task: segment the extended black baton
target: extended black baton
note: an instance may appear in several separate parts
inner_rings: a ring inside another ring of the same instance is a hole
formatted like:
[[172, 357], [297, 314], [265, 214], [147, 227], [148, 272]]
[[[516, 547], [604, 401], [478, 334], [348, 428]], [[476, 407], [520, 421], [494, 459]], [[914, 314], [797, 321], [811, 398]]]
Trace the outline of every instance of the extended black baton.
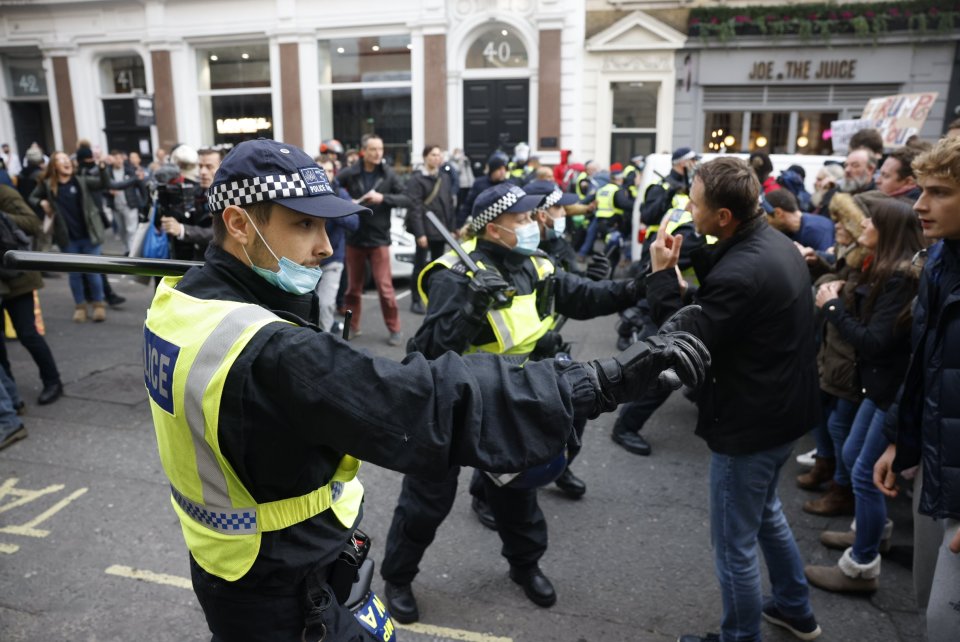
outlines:
[[203, 266], [203, 262], [180, 260], [137, 258], [119, 256], [101, 256], [10, 250], [3, 255], [3, 264], [7, 269], [61, 272], [77, 272], [111, 274], [125, 274], [139, 276], [181, 276], [191, 268]]
[[[471, 272], [476, 273], [481, 269], [446, 228], [433, 212], [427, 210], [425, 213], [427, 218], [447, 243], [464, 263]], [[510, 305], [510, 299], [503, 291], [499, 291], [494, 294], [495, 307], [500, 308]]]

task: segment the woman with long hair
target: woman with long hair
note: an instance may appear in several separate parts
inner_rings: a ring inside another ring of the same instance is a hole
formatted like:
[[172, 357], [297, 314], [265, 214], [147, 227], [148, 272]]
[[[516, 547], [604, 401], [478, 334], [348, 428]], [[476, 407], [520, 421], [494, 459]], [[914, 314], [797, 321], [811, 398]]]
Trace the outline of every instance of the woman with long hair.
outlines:
[[[69, 156], [60, 150], [51, 154], [51, 159], [30, 198], [30, 204], [41, 207], [45, 215], [45, 227], [52, 222], [54, 242], [65, 252], [94, 255], [99, 255], [104, 236], [104, 224], [91, 192], [109, 187], [109, 178], [105, 163], [101, 162], [99, 173], [78, 175]], [[84, 292], [84, 280], [89, 290], [93, 311], [92, 319], [97, 322], [106, 320], [103, 284], [100, 275], [92, 274], [69, 273], [69, 283], [76, 307], [73, 317], [73, 322], [85, 322], [88, 317], [87, 301]], [[89, 148], [80, 148], [77, 155], [89, 153]]]
[[855, 528], [848, 532], [823, 532], [821, 542], [828, 547], [845, 549], [837, 565], [826, 567], [807, 566], [805, 572], [811, 584], [830, 591], [860, 593], [877, 591], [880, 571], [880, 548], [888, 546], [892, 524], [888, 523], [884, 497], [873, 483], [873, 467], [888, 445], [883, 429], [885, 415], [905, 374], [910, 350], [911, 305], [918, 287], [918, 274], [912, 266], [912, 259], [925, 245], [918, 220], [909, 204], [888, 197], [871, 201], [858, 243], [871, 252], [854, 287], [842, 298], [837, 296], [843, 282], [837, 281], [820, 286], [816, 301], [827, 320], [837, 328], [841, 337], [853, 346], [857, 355], [858, 374], [864, 397], [843, 447], [842, 457], [851, 474], [855, 503]]

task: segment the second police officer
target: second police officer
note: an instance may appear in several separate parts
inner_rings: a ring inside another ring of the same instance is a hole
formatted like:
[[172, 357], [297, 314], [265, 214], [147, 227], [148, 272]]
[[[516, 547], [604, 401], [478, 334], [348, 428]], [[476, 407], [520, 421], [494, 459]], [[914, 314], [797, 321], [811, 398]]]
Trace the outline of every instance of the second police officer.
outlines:
[[[419, 274], [418, 285], [428, 310], [424, 322], [408, 345], [408, 350], [434, 360], [450, 353], [496, 355], [505, 369], [511, 364], [529, 368], [556, 355], [562, 342], [552, 329], [556, 320], [552, 309], [573, 319], [586, 319], [628, 308], [643, 294], [643, 281], [596, 282], [561, 271], [539, 250], [540, 230], [530, 213], [544, 201], [543, 195], [529, 195], [517, 186], [505, 182], [481, 192], [474, 205], [469, 237], [464, 247], [479, 269], [475, 274], [452, 251], [429, 265]], [[455, 501], [460, 465], [453, 460], [442, 481], [408, 473], [405, 477], [388, 536], [381, 573], [391, 614], [403, 624], [419, 620], [419, 609], [411, 587], [422, 557]], [[502, 553], [509, 563], [511, 580], [521, 585], [530, 601], [547, 608], [556, 602], [556, 592], [537, 564], [547, 548], [547, 523], [537, 503], [536, 487], [554, 480], [565, 468], [562, 456], [551, 465], [511, 481], [490, 475], [476, 476], [471, 492], [481, 491], [492, 512], [503, 545]], [[539, 403], [525, 386], [512, 389], [502, 421], [512, 421], [509, 414]], [[512, 299], [495, 304], [486, 296], [482, 305], [475, 304], [480, 285], [512, 292]], [[582, 417], [570, 416], [568, 430]]]

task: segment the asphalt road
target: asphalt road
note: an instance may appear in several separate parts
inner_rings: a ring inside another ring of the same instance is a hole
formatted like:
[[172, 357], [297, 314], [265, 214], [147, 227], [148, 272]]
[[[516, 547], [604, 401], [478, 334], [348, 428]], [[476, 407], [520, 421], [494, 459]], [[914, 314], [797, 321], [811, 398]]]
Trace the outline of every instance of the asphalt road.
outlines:
[[[152, 290], [127, 279], [115, 281], [115, 289], [129, 299], [121, 310], [110, 310], [105, 324], [71, 324], [72, 302], [65, 277], [49, 279], [41, 297], [48, 338], [67, 389], [63, 399], [47, 407], [34, 404], [40, 385], [32, 360], [15, 341], [6, 343], [20, 390], [27, 402], [28, 439], [0, 452], [0, 639], [9, 642], [24, 640], [207, 640], [210, 636], [189, 585], [187, 556], [159, 461], [142, 379], [141, 327]], [[644, 459], [623, 451], [608, 439], [614, 416], [604, 416], [588, 425], [583, 451], [573, 467], [589, 486], [582, 501], [568, 500], [554, 488], [543, 489], [539, 498], [550, 525], [550, 547], [541, 565], [556, 586], [560, 599], [552, 609], [537, 608], [509, 579], [496, 534], [481, 527], [470, 510], [465, 470], [457, 502], [425, 558], [415, 585], [423, 621], [419, 627], [399, 629], [401, 641], [464, 640], [477, 642], [668, 641], [680, 634], [717, 630], [721, 606], [710, 551], [707, 500], [708, 450], [693, 434], [696, 408], [676, 394], [652, 420], [645, 433], [654, 445], [654, 455]], [[895, 549], [884, 559], [880, 591], [870, 598], [829, 595], [813, 588], [814, 607], [827, 641], [921, 641], [910, 579], [910, 512], [905, 499], [892, 503]], [[806, 561], [834, 564], [840, 555], [818, 545], [819, 531], [846, 529], [849, 518], [816, 518], [800, 512], [800, 503], [813, 495], [797, 490], [792, 481], [799, 468], [791, 459], [781, 484], [783, 502]], [[368, 465], [360, 470], [366, 489], [364, 529], [373, 537], [373, 556], [378, 562], [401, 480], [397, 473]], [[574, 342], [574, 358], [593, 358], [614, 353], [613, 318], [568, 323], [563, 333]], [[364, 298], [363, 333], [355, 345], [387, 358], [402, 359], [402, 349], [388, 347], [375, 292]], [[414, 331], [420, 318], [408, 313], [408, 298], [401, 299], [405, 335]], [[775, 642], [794, 638], [765, 624], [764, 637]], [[795, 449], [808, 450], [811, 440], [808, 435]]]

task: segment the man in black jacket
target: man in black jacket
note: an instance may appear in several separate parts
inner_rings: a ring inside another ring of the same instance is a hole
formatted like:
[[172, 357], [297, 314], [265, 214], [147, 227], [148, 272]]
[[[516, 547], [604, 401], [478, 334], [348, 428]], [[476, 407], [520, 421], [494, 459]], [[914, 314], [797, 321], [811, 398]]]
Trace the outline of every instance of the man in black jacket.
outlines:
[[[723, 157], [702, 165], [690, 191], [693, 220], [699, 233], [718, 237], [717, 245], [704, 247], [691, 257], [701, 286], [692, 298], [702, 307], [702, 315], [686, 317], [676, 325], [702, 339], [714, 355], [711, 371], [704, 386], [697, 392], [699, 413], [696, 431], [712, 450], [710, 470], [711, 533], [723, 603], [721, 640], [759, 640], [761, 617], [811, 640], [820, 632], [813, 614], [801, 558], [776, 491], [781, 467], [787, 461], [794, 441], [813, 427], [819, 415], [818, 375], [815, 361], [814, 311], [809, 274], [802, 258], [785, 236], [768, 226], [758, 208], [760, 185], [750, 167], [741, 159]], [[660, 323], [681, 306], [683, 293], [676, 268], [683, 237], [662, 233], [651, 247], [652, 274], [647, 278], [647, 296], [654, 319]], [[763, 599], [757, 549], [759, 543], [769, 570], [774, 596]], [[696, 636], [682, 636], [681, 642], [704, 640]]]
[[[456, 213], [454, 207], [454, 187], [449, 173], [441, 171], [442, 153], [438, 145], [427, 145], [423, 151], [423, 166], [412, 174], [407, 184], [406, 193], [410, 201], [405, 223], [407, 230], [415, 237], [417, 246], [414, 259], [413, 277], [414, 285], [421, 270], [431, 261], [435, 260], [443, 254], [445, 246], [443, 236], [426, 217], [426, 211], [433, 212], [443, 224], [447, 230], [452, 232], [456, 226]], [[417, 314], [425, 314], [425, 309], [417, 287], [411, 287], [411, 311]]]
[[886, 496], [897, 496], [896, 472], [921, 464], [914, 488], [914, 513], [915, 547], [913, 571], [918, 607], [925, 612], [928, 638], [931, 642], [955, 640], [960, 627], [960, 613], [956, 606], [960, 598], [960, 484], [960, 368], [960, 138], [946, 138], [913, 162], [912, 168], [923, 191], [914, 206], [926, 238], [941, 240], [929, 249], [914, 310], [911, 362], [896, 404], [888, 411], [885, 431], [891, 444], [874, 468], [874, 482]]
[[389, 250], [391, 242], [391, 209], [397, 207], [409, 207], [410, 202], [393, 171], [383, 163], [383, 140], [378, 136], [370, 133], [362, 141], [363, 159], [346, 168], [338, 176], [341, 186], [347, 190], [354, 202], [368, 208], [373, 213], [361, 216], [359, 230], [347, 238], [346, 267], [348, 274], [348, 288], [344, 298], [345, 306], [353, 311], [351, 335], [356, 336], [360, 334], [361, 299], [366, 276], [366, 260], [370, 262], [373, 279], [378, 290], [381, 309], [389, 333], [388, 344], [398, 347], [402, 341], [400, 319], [392, 279]]

